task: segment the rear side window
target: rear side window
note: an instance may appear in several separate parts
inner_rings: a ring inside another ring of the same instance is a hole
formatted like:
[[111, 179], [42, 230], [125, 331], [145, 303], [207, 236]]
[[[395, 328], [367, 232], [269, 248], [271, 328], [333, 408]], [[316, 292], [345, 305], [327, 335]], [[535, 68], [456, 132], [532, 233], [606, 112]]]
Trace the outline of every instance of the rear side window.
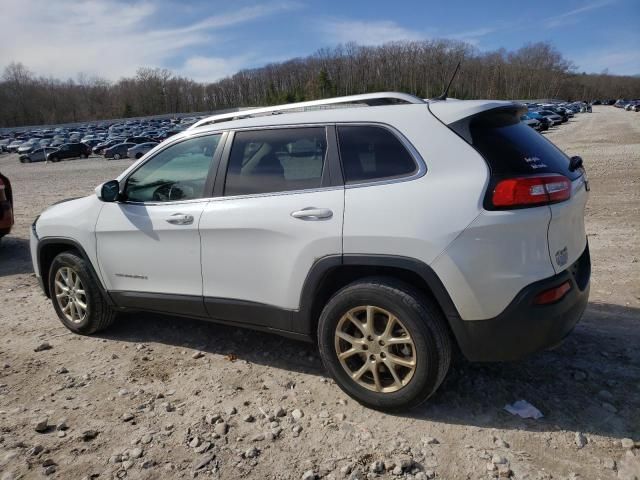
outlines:
[[569, 158], [552, 143], [527, 125], [520, 122], [519, 117], [513, 110], [495, 110], [476, 116], [469, 121], [469, 128], [472, 144], [486, 160], [494, 177], [548, 173], [556, 173], [564, 175], [573, 180], [581, 176], [581, 171], [577, 170], [572, 173], [569, 169]]
[[225, 196], [256, 194], [317, 188], [321, 186], [327, 148], [325, 127], [307, 127], [309, 128], [275, 129], [236, 132], [229, 160], [224, 192]]
[[367, 181], [372, 181], [395, 178], [410, 175], [416, 172], [418, 168], [413, 158], [397, 137], [385, 128], [376, 126], [338, 126], [340, 153], [346, 184]]

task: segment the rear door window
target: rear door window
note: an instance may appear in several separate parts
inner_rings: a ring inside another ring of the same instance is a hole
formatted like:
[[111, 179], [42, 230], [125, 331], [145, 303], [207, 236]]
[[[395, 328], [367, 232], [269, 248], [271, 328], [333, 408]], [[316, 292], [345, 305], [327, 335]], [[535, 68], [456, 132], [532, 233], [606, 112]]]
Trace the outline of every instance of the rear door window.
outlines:
[[387, 129], [379, 126], [339, 126], [338, 131], [340, 154], [346, 184], [397, 178], [410, 175], [416, 172], [418, 168], [413, 158], [397, 137]]
[[486, 160], [491, 170], [492, 175], [496, 177], [518, 175], [525, 175], [547, 173], [556, 173], [564, 175], [573, 180], [579, 178], [582, 173], [580, 169], [573, 172], [569, 171], [569, 158], [558, 148], [543, 136], [525, 124], [521, 123], [517, 114], [512, 110], [494, 110], [476, 116], [469, 121], [469, 128], [472, 144]]
[[318, 188], [321, 187], [327, 149], [327, 143], [325, 127], [303, 127], [236, 132], [229, 160], [224, 191], [225, 196], [257, 194]]

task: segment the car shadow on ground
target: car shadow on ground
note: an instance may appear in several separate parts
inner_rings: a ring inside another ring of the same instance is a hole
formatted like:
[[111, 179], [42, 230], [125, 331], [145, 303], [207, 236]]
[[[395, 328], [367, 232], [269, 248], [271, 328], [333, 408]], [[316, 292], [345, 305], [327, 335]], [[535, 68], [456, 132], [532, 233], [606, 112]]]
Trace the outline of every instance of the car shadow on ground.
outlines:
[[33, 273], [33, 267], [31, 262], [29, 240], [13, 236], [10, 234], [0, 239], [0, 277], [18, 274]]
[[[416, 428], [423, 421], [440, 422], [448, 424], [472, 425], [477, 427], [535, 431], [575, 431], [621, 438], [640, 432], [640, 351], [637, 347], [640, 341], [640, 309], [607, 304], [591, 303], [582, 321], [564, 343], [554, 350], [539, 353], [519, 362], [491, 363], [485, 364], [456, 361], [440, 389], [429, 401], [414, 410], [396, 415], [416, 420]], [[290, 371], [326, 377], [314, 345], [266, 333], [220, 325], [208, 322], [146, 313], [124, 315], [112, 328], [99, 335], [103, 338], [136, 343], [158, 343], [193, 349]], [[544, 413], [542, 420], [521, 419], [506, 412], [502, 407], [523, 398]]]

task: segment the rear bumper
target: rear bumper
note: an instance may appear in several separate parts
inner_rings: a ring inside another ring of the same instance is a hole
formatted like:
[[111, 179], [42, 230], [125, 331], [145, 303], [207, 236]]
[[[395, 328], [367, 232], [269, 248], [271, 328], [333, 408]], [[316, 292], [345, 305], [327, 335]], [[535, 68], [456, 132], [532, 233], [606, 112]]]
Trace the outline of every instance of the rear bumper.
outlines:
[[[527, 355], [559, 344], [573, 329], [580, 319], [588, 303], [591, 268], [588, 244], [579, 259], [567, 269], [557, 275], [534, 283], [524, 288], [501, 314], [494, 318], [486, 320], [467, 321], [459, 319], [455, 320], [450, 317], [450, 323], [462, 352], [469, 361], [506, 361], [519, 359]], [[534, 298], [541, 292], [560, 285], [566, 281], [571, 282], [571, 289], [561, 300], [549, 305], [534, 305]]]

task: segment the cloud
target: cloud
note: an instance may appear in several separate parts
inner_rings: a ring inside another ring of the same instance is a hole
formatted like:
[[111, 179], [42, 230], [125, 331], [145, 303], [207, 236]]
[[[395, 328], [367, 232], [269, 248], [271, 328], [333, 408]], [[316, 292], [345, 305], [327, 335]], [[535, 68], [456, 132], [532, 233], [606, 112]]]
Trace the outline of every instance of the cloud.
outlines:
[[408, 40], [420, 40], [426, 38], [425, 34], [402, 27], [395, 22], [386, 20], [380, 21], [340, 20], [333, 19], [322, 21], [319, 25], [320, 31], [326, 36], [328, 41], [332, 43], [342, 43], [355, 42], [361, 45], [378, 45], [393, 41]]
[[576, 23], [579, 17], [582, 13], [607, 6], [615, 2], [617, 0], [599, 0], [597, 1], [593, 1], [581, 7], [548, 18], [544, 20], [544, 25], [548, 28], [558, 27], [570, 23]]
[[459, 32], [446, 35], [443, 36], [446, 38], [464, 41], [473, 45], [478, 45], [480, 41], [480, 38], [495, 32], [497, 30], [494, 28], [490, 28], [481, 28], [468, 31]]
[[[284, 1], [245, 7], [226, 13], [204, 17], [197, 21], [177, 26], [157, 26], [173, 20], [167, 13], [180, 5], [161, 9], [162, 2], [143, 1], [136, 4], [123, 0], [59, 0], [52, 4], [50, 0], [4, 0], [0, 20], [0, 43], [2, 47], [1, 70], [11, 61], [19, 61], [38, 74], [60, 78], [70, 78], [81, 72], [114, 80], [133, 74], [141, 66], [165, 67], [173, 60], [184, 57], [194, 47], [224, 44], [222, 29], [253, 21], [279, 12], [298, 7], [296, 3]], [[240, 57], [229, 60], [217, 59], [218, 68], [213, 68], [215, 62], [213, 57], [208, 60], [211, 74], [230, 71], [223, 64], [241, 68]], [[204, 57], [196, 56], [185, 62], [185, 68], [203, 72], [205, 68]]]
[[187, 58], [179, 70], [182, 75], [199, 82], [210, 83], [216, 80], [232, 75], [243, 68], [255, 59], [255, 55], [250, 54], [229, 58], [202, 56], [195, 56]]
[[580, 72], [584, 71], [588, 73], [599, 73], [605, 70], [612, 74], [623, 75], [635, 75], [639, 73], [640, 69], [637, 65], [640, 65], [640, 50], [636, 49], [631, 49], [617, 48], [615, 49], [609, 49], [593, 50], [584, 55], [575, 58], [574, 62]]

